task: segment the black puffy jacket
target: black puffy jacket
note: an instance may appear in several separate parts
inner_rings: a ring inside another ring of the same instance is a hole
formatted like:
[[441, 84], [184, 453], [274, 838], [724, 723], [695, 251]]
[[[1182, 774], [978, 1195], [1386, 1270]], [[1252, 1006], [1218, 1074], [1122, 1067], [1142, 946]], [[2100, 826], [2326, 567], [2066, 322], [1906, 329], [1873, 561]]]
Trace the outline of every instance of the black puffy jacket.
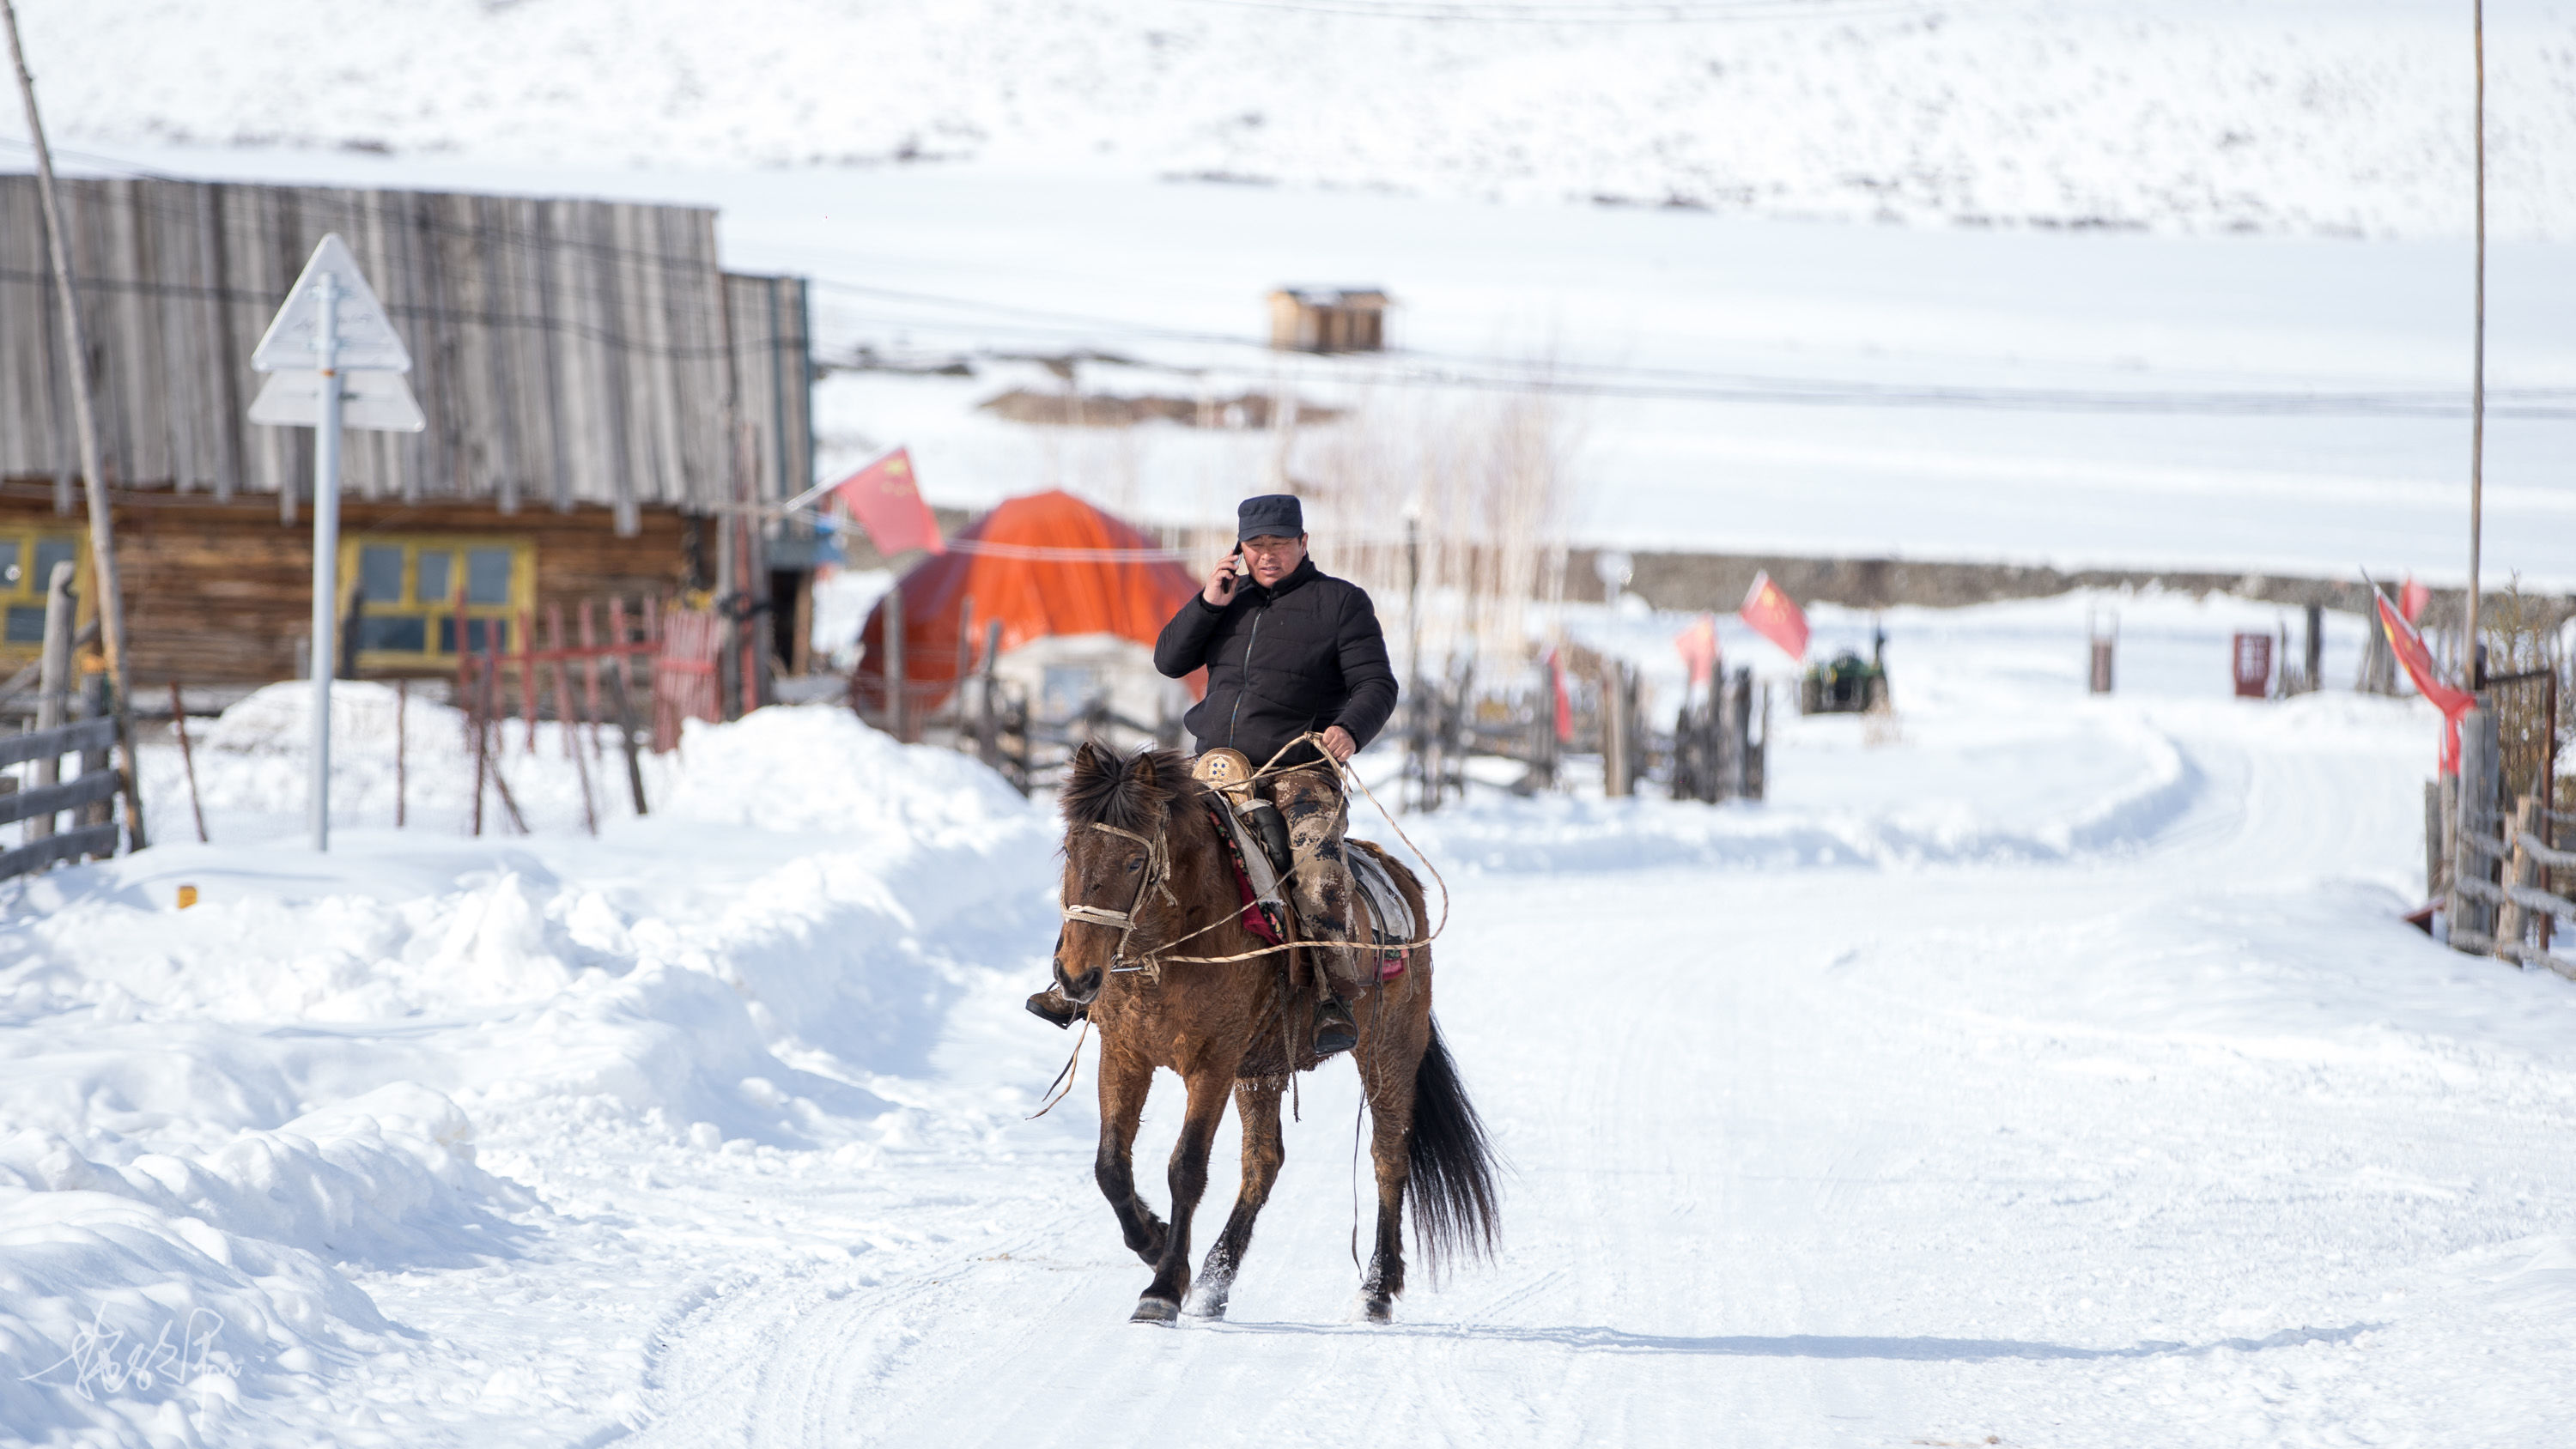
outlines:
[[[1310, 557], [1272, 588], [1244, 582], [1222, 610], [1194, 594], [1162, 630], [1155, 649], [1155, 665], [1165, 675], [1176, 679], [1203, 665], [1209, 670], [1206, 695], [1184, 719], [1201, 748], [1233, 747], [1261, 766], [1298, 734], [1340, 724], [1361, 747], [1372, 741], [1393, 712], [1399, 694], [1383, 635], [1368, 594], [1355, 584], [1320, 573]], [[1303, 747], [1284, 762], [1317, 759], [1312, 747]]]

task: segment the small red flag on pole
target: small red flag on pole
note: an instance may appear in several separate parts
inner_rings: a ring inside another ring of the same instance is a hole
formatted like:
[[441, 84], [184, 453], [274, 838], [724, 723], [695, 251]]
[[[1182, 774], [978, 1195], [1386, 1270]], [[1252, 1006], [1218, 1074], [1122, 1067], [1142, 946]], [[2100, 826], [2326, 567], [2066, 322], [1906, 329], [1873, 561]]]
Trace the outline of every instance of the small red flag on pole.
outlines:
[[2410, 625], [2420, 620], [2431, 598], [2431, 591], [2428, 586], [2409, 576], [2401, 588], [2399, 605], [2402, 616]]
[[936, 554], [946, 552], [933, 514], [918, 492], [916, 477], [906, 449], [899, 448], [835, 485], [833, 490], [864, 529], [880, 554], [890, 558], [914, 548]]
[[2475, 695], [2444, 682], [2422, 636], [2376, 588], [2372, 590], [2380, 623], [2392, 650], [2422, 695], [2442, 712], [2446, 724], [2440, 767], [2443, 774], [2458, 774], [2458, 724], [2462, 715], [2476, 704]]
[[1738, 614], [1743, 622], [1797, 660], [1803, 660], [1809, 641], [1809, 627], [1801, 609], [1765, 572], [1758, 574]]

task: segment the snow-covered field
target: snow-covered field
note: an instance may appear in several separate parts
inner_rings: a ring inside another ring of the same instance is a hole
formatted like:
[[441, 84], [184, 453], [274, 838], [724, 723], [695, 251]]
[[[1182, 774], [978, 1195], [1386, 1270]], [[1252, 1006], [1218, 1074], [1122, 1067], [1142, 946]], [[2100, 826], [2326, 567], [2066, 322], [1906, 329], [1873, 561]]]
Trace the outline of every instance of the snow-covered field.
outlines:
[[[2123, 599], [2121, 695], [2082, 695], [2083, 598], [1890, 618], [1900, 738], [1871, 746], [1856, 720], [1781, 721], [1764, 807], [1493, 797], [1407, 824], [1456, 890], [1439, 1015], [1511, 1166], [1500, 1261], [1415, 1287], [1390, 1328], [1349, 1324], [1352, 1090], [1345, 1068], [1308, 1079], [1284, 1177], [1223, 1325], [1129, 1326], [1141, 1274], [1091, 1185], [1087, 1097], [1025, 1122], [1068, 1042], [1019, 1013], [1052, 939], [1052, 822], [960, 757], [895, 746], [827, 707], [776, 711], [693, 735], [652, 777], [654, 812], [586, 837], [558, 739], [506, 757], [536, 834], [463, 837], [453, 720], [413, 706], [410, 828], [392, 831], [377, 696], [353, 693], [342, 833], [327, 859], [298, 845], [279, 714], [248, 701], [199, 750], [215, 846], [178, 843], [34, 882], [0, 916], [0, 1428], [19, 1442], [139, 1444], [790, 1444], [1434, 1442], [1806, 1445], [2557, 1444], [2576, 1405], [2563, 1368], [2576, 1344], [2575, 986], [2450, 954], [2394, 920], [2420, 890], [2421, 791], [2434, 729], [2423, 705], [2326, 693], [2279, 705], [2225, 699], [2224, 634], [2272, 611], [2143, 595]], [[1577, 630], [1655, 658], [1675, 621], [1593, 615]], [[187, 834], [173, 757], [146, 762], [162, 840]], [[1175, 1117], [1162, 1100], [1139, 1159], [1166, 1151]]]
[[[63, 143], [238, 145], [651, 167], [920, 169], [982, 162], [1480, 199], [1687, 207], [1784, 219], [2426, 237], [2466, 232], [2472, 79], [2467, 6], [2444, 0], [1186, 0], [757, 0], [711, 10], [679, 0], [432, 0], [356, 7], [307, 1], [33, 0], [20, 7]], [[2488, 5], [2496, 220], [2505, 236], [2576, 239], [2575, 13], [2561, 0]]]

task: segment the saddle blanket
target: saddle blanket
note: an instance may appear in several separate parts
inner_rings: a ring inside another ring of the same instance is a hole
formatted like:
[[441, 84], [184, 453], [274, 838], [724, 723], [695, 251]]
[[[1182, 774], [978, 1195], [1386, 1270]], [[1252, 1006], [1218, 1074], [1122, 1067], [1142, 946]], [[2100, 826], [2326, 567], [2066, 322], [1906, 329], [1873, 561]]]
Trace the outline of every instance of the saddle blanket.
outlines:
[[[1419, 926], [1404, 896], [1385, 866], [1372, 851], [1345, 846], [1344, 856], [1369, 916], [1372, 943], [1378, 950], [1381, 981], [1403, 974], [1410, 952], [1400, 944], [1414, 939]], [[1264, 917], [1285, 911], [1284, 887], [1252, 824], [1235, 809], [1218, 811], [1235, 839], [1235, 858], [1247, 896], [1246, 925], [1251, 926], [1257, 912]], [[1277, 939], [1257, 930], [1266, 939]]]
[[1403, 973], [1410, 953], [1402, 944], [1415, 939], [1417, 923], [1404, 895], [1375, 851], [1346, 848], [1345, 855], [1352, 875], [1369, 908], [1375, 945], [1379, 948], [1381, 981], [1390, 979]]

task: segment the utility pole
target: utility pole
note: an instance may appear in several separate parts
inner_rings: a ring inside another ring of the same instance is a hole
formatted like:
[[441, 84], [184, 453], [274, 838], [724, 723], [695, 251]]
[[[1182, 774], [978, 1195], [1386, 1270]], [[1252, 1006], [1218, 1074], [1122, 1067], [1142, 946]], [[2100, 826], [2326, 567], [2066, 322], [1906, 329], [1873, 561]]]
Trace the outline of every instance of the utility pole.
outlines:
[[89, 353], [70, 269], [68, 245], [50, 155], [11, 0], [0, 0], [0, 22], [5, 22], [13, 70], [23, 102], [30, 140], [37, 158], [39, 188], [51, 262], [63, 316], [67, 372], [71, 382], [79, 455], [84, 478], [92, 558], [92, 580], [103, 656], [112, 691], [112, 711], [117, 723], [117, 761], [130, 851], [143, 849], [147, 843], [140, 803], [129, 696], [122, 599], [115, 549], [111, 507], [107, 492], [88, 367]]
[[2476, 207], [2475, 280], [2475, 333], [2473, 369], [2469, 563], [2465, 626], [2463, 673], [2466, 686], [2473, 695], [2485, 684], [2479, 656], [2481, 598], [2482, 476], [2486, 334], [2486, 270], [2487, 234], [2483, 0], [2473, 0], [2473, 28], [2475, 63], [2475, 183]]

